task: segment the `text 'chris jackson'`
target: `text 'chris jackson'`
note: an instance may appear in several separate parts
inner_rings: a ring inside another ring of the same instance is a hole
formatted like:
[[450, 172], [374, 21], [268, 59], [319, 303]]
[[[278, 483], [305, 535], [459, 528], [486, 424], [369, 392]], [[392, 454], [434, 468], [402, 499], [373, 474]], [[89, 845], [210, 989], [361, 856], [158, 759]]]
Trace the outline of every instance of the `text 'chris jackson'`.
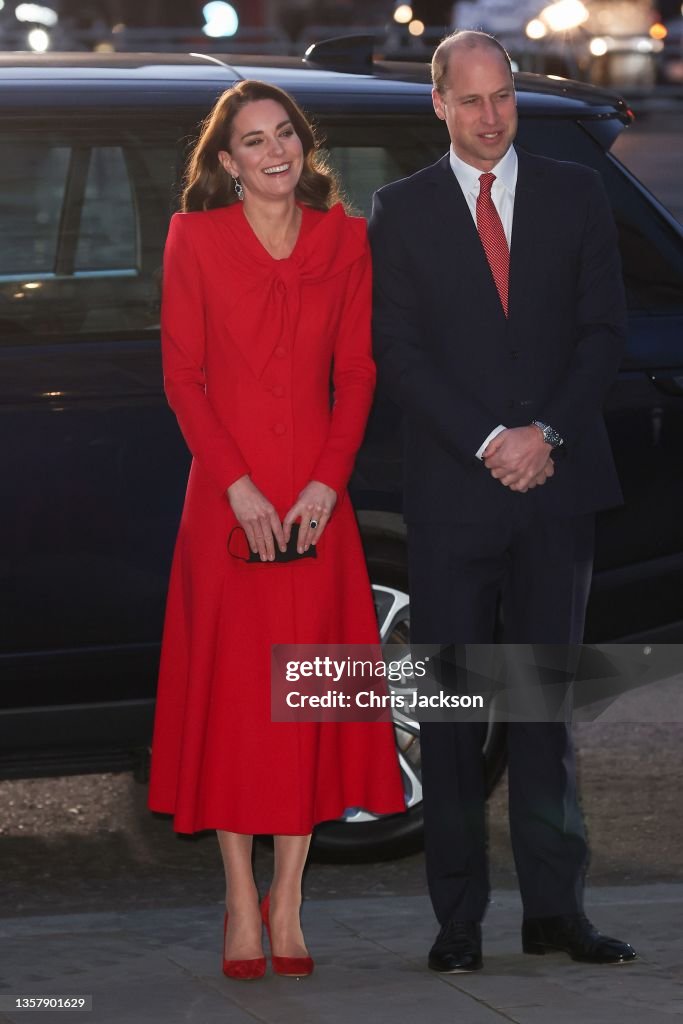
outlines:
[[291, 708], [332, 708], [349, 709], [355, 707], [361, 709], [386, 708], [410, 711], [429, 708], [478, 709], [484, 708], [484, 698], [479, 695], [461, 695], [447, 694], [442, 691], [437, 694], [424, 695], [413, 689], [403, 693], [392, 692], [380, 694], [369, 691], [361, 691], [350, 693], [339, 690], [329, 690], [315, 695], [294, 690], [286, 694], [286, 703]]

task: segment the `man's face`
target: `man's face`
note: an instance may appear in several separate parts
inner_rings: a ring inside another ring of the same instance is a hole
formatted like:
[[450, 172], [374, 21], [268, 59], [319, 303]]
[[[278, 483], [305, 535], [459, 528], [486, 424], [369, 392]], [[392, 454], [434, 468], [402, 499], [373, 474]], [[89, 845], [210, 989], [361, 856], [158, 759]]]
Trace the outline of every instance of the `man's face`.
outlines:
[[432, 96], [435, 111], [438, 117], [446, 122], [455, 153], [465, 162], [483, 171], [490, 171], [505, 154], [513, 141], [517, 130], [516, 98], [509, 68], [502, 55], [493, 48], [483, 46], [471, 49], [463, 47], [455, 48], [450, 54], [444, 95], [433, 90]]

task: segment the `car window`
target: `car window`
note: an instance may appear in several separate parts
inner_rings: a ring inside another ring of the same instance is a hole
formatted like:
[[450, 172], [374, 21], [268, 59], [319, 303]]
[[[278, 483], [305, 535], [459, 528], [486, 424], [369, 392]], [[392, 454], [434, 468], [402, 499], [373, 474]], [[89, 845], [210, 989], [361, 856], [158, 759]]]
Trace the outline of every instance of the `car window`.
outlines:
[[138, 131], [99, 126], [95, 132], [74, 124], [73, 130], [23, 129], [14, 135], [0, 134], [3, 160], [0, 164], [0, 235], [3, 239], [0, 258], [0, 332], [4, 343], [59, 336], [74, 340], [108, 334], [120, 337], [158, 329], [160, 292], [161, 256], [179, 170], [179, 141], [183, 133], [176, 125], [161, 133], [142, 125]]
[[135, 271], [138, 265], [134, 197], [122, 146], [97, 146], [90, 150], [85, 190], [81, 211], [74, 265], [75, 271], [130, 269]]
[[576, 122], [539, 118], [520, 120], [519, 141], [527, 149], [555, 158], [583, 163], [599, 170], [609, 194], [617, 227], [628, 306], [632, 312], [661, 313], [680, 313], [683, 309], [683, 250], [680, 237], [665, 218], [661, 216], [638, 182]]
[[326, 154], [330, 165], [338, 174], [346, 196], [356, 212], [366, 217], [370, 216], [373, 193], [383, 185], [411, 174], [439, 158], [448, 148], [448, 137], [440, 121], [387, 115], [380, 121], [356, 118], [352, 124], [329, 120], [322, 126]]
[[[4, 341], [60, 335], [75, 339], [110, 333], [119, 337], [158, 329], [162, 249], [170, 213], [175, 205], [185, 132], [177, 125], [90, 129], [74, 124], [73, 129], [23, 126], [20, 131], [0, 134], [3, 157], [0, 167], [0, 332]], [[607, 185], [618, 225], [629, 309], [656, 312], [683, 309], [683, 270], [680, 241], [637, 184], [575, 120], [521, 118], [518, 140], [527, 149], [561, 159], [577, 160], [599, 169]], [[439, 158], [449, 147], [445, 127], [438, 119], [388, 113], [368, 117], [328, 115], [320, 119], [319, 127], [329, 163], [339, 174], [345, 193], [357, 213], [369, 217], [373, 192], [384, 184], [410, 174]]]
[[384, 184], [402, 177], [401, 167], [391, 152], [380, 146], [340, 146], [327, 151], [328, 162], [338, 176], [345, 194], [354, 208], [368, 217], [372, 194]]
[[605, 172], [606, 184], [612, 198], [619, 232], [620, 247], [630, 309], [653, 313], [683, 313], [683, 249], [680, 236], [663, 215], [659, 214], [642, 186], [618, 160], [610, 155], [609, 164]]
[[32, 274], [49, 272], [53, 268], [56, 256], [61, 205], [67, 179], [70, 151], [67, 146], [47, 144], [37, 140], [20, 143], [0, 140], [3, 156], [0, 166], [0, 236], [3, 240], [0, 249], [0, 275], [9, 276], [25, 273]]

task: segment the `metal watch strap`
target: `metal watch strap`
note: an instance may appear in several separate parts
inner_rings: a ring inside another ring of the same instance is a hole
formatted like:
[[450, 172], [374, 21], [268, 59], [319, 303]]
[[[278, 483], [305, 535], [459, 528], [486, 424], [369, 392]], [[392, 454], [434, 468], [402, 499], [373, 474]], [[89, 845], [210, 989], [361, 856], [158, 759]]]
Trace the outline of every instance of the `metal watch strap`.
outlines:
[[543, 435], [544, 442], [548, 444], [554, 449], [558, 448], [564, 444], [564, 441], [560, 434], [549, 425], [535, 419], [531, 424], [538, 427], [541, 431]]

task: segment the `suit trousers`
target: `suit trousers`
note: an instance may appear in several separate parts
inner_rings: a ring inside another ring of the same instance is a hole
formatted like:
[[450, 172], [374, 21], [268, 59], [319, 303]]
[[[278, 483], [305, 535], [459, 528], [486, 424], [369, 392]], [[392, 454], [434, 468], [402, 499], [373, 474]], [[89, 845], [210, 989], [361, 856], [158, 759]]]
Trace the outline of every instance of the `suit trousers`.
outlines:
[[[500, 604], [504, 625], [502, 638], [506, 643], [581, 644], [591, 578], [594, 542], [594, 515], [548, 521], [533, 516], [532, 493], [511, 502], [514, 511], [494, 522], [467, 524], [409, 523], [408, 532], [412, 641], [419, 644], [493, 643]], [[571, 730], [563, 723], [514, 722], [508, 725], [509, 814], [512, 844], [525, 917], [581, 913], [588, 851], [578, 798]], [[483, 752], [486, 723], [423, 723], [421, 729], [426, 864], [429, 892], [437, 919], [482, 920], [489, 898], [485, 809], [486, 795]]]

